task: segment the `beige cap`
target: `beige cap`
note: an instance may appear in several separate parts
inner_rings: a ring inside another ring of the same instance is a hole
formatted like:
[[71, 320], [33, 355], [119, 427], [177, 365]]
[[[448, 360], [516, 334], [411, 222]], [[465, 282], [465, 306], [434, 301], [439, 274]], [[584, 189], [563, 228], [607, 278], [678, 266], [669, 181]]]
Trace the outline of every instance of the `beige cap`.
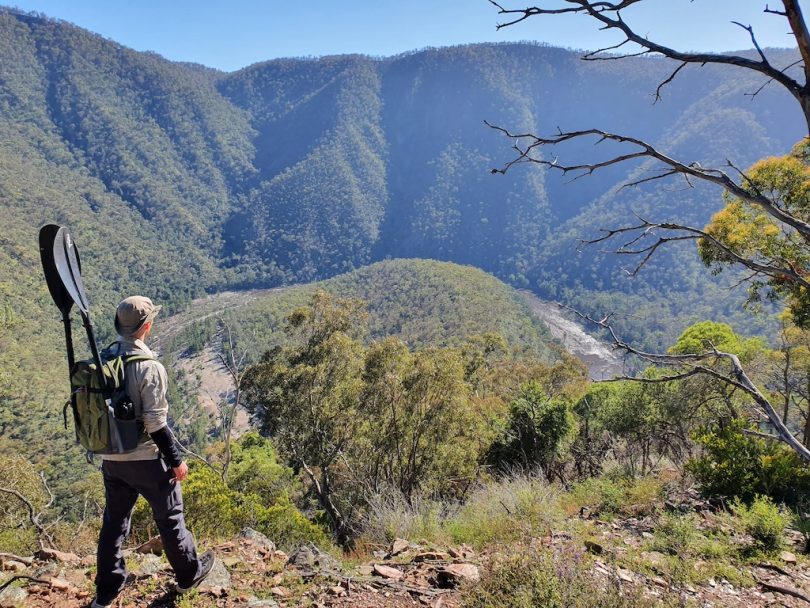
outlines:
[[119, 335], [123, 337], [129, 337], [138, 331], [145, 323], [154, 319], [161, 309], [161, 306], [155, 306], [149, 298], [142, 296], [131, 296], [121, 301], [116, 310], [115, 328]]

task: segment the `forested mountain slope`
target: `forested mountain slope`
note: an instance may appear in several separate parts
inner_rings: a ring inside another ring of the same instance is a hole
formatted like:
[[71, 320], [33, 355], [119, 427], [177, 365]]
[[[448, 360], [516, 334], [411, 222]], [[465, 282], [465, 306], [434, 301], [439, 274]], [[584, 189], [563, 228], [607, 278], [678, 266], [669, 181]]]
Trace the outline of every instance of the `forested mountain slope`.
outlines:
[[[631, 208], [662, 220], [674, 214], [700, 225], [721, 202], [719, 192], [672, 183], [628, 190], [617, 187], [640, 167], [618, 167], [572, 184], [530, 166], [499, 177], [488, 172], [510, 159], [510, 142], [483, 124], [484, 119], [517, 131], [598, 126], [643, 137], [691, 161], [710, 163], [732, 158], [741, 167], [764, 155], [784, 153], [802, 133], [792, 101], [776, 87], [765, 88], [753, 101], [744, 95], [761, 85], [743, 71], [686, 68], [654, 106], [650, 94], [673, 67], [656, 58], [583, 64], [576, 52], [527, 44], [479, 45], [425, 50], [385, 59], [356, 56], [274, 60], [227, 74], [195, 65], [170, 62], [152, 53], [140, 53], [66, 23], [3, 8], [0, 15], [0, 346], [4, 360], [0, 373], [0, 430], [6, 439], [27, 440], [19, 413], [37, 421], [50, 417], [63, 398], [61, 328], [41, 277], [35, 236], [42, 223], [55, 222], [68, 225], [81, 249], [87, 284], [102, 339], [110, 338], [113, 306], [123, 295], [141, 291], [176, 311], [197, 295], [229, 288], [264, 287], [323, 279], [390, 257], [432, 258], [477, 266], [515, 284], [569, 302], [638, 313], [624, 324], [631, 336], [655, 345], [667, 344], [694, 317], [739, 315], [739, 294], [729, 294], [700, 268], [691, 249], [663, 255], [634, 281], [626, 280], [617, 259], [590, 248], [576, 256], [576, 239], [629, 219]], [[43, 440], [29, 446], [32, 453], [48, 449], [65, 434], [42, 430]], [[771, 51], [775, 66], [792, 62], [793, 51]]]
[[[472, 264], [547, 295], [561, 296], [566, 288], [643, 293], [664, 286], [678, 293], [709, 289], [691, 254], [661, 257], [660, 264], [634, 281], [621, 280], [620, 261], [592, 249], [573, 256], [577, 237], [592, 236], [597, 228], [626, 220], [631, 209], [665, 219], [674, 214], [700, 224], [720, 202], [719, 192], [670, 184], [620, 191], [617, 186], [644, 167], [619, 167], [574, 183], [527, 166], [498, 177], [488, 171], [510, 159], [509, 141], [482, 124], [484, 119], [520, 132], [596, 126], [643, 137], [688, 160], [713, 164], [731, 158], [742, 167], [762, 156], [784, 152], [801, 134], [791, 100], [776, 87], [763, 90], [753, 101], [744, 95], [757, 88], [758, 80], [741, 69], [685, 69], [654, 106], [650, 95], [672, 67], [658, 58], [611, 62], [581, 62], [576, 52], [526, 44], [478, 45], [421, 51], [386, 59], [357, 56], [272, 60], [227, 75], [197, 65], [172, 63], [150, 53], [139, 53], [65, 23], [6, 10], [0, 13], [0, 131], [0, 182], [7, 277], [27, 275], [37, 227], [48, 220], [71, 226], [92, 268], [105, 268], [105, 276], [89, 277], [109, 304], [136, 286], [175, 306], [204, 291], [229, 286], [266, 286], [324, 278], [388, 257], [427, 257]], [[791, 51], [772, 51], [774, 64], [789, 63]], [[589, 150], [584, 143], [572, 155]], [[17, 287], [3, 287], [13, 297]]]

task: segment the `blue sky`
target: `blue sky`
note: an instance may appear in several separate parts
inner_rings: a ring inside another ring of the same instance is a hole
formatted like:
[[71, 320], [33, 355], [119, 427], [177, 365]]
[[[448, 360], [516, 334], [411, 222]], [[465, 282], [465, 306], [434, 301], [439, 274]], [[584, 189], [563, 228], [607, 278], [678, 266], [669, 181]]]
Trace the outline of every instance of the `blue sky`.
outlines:
[[[536, 40], [563, 47], [592, 49], [615, 42], [585, 17], [534, 18], [496, 32], [495, 24], [503, 20], [488, 0], [309, 0], [305, 2], [273, 0], [233, 0], [229, 2], [202, 0], [16, 0], [15, 7], [64, 19], [135, 49], [155, 51], [172, 60], [190, 61], [229, 71], [264, 60], [281, 57], [354, 53], [387, 56], [418, 48], [490, 41]], [[754, 27], [761, 46], [792, 46], [785, 20], [762, 12], [766, 0], [648, 0], [626, 11], [623, 17], [639, 31], [683, 50], [733, 50], [752, 47], [747, 33], [730, 21], [735, 20]], [[502, 5], [517, 9], [528, 5], [518, 0], [503, 0]], [[778, 0], [770, 0], [772, 7], [782, 6]], [[809, 0], [801, 4], [807, 14]]]

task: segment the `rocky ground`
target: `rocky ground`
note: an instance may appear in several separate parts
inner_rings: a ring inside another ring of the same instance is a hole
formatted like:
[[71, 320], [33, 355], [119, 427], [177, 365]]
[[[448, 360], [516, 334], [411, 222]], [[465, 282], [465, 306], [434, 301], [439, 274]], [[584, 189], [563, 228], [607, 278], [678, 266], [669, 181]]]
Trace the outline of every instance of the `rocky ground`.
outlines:
[[[804, 539], [799, 533], [788, 531], [784, 549], [765, 558], [737, 559], [721, 564], [721, 558], [688, 559], [651, 548], [660, 540], [660, 526], [656, 527], [656, 515], [620, 517], [605, 521], [583, 509], [568, 530], [549, 531], [547, 535], [507, 547], [495, 547], [477, 552], [467, 545], [442, 547], [398, 539], [389, 546], [362, 556], [339, 559], [311, 545], [303, 545], [288, 553], [278, 550], [270, 539], [248, 528], [231, 541], [213, 547], [218, 559], [213, 573], [201, 588], [186, 596], [178, 597], [158, 539], [129, 551], [127, 557], [132, 579], [114, 605], [118, 607], [290, 607], [294, 606], [364, 608], [417, 606], [454, 608], [461, 606], [463, 587], [477, 582], [503, 553], [536, 550], [587, 555], [591, 575], [603, 585], [639, 592], [653, 604], [708, 607], [805, 607], [810, 604], [810, 562], [802, 552]], [[15, 606], [79, 608], [92, 601], [94, 559], [46, 549], [31, 557], [0, 554], [0, 607]], [[689, 502], [696, 530], [720, 530], [726, 524], [697, 500], [687, 497], [679, 504], [669, 501], [666, 508], [676, 512]]]
[[[452, 608], [458, 605], [458, 588], [465, 580], [477, 580], [479, 575], [476, 556], [466, 547], [436, 552], [404, 541], [396, 541], [389, 551], [376, 552], [375, 558], [356, 565], [346, 565], [311, 545], [303, 545], [289, 554], [277, 550], [273, 543], [260, 533], [247, 529], [236, 539], [213, 548], [218, 558], [213, 572], [199, 589], [184, 597], [177, 596], [169, 566], [160, 553], [159, 541], [130, 551], [127, 558], [131, 574], [130, 581], [114, 605], [121, 608], [147, 606], [156, 608], [174, 606], [261, 607], [324, 606], [366, 608], [382, 606], [423, 606]], [[43, 551], [33, 558], [2, 555], [3, 581], [12, 583], [0, 592], [0, 606], [62, 607], [71, 608], [86, 606], [93, 598], [94, 558], [55, 551]]]

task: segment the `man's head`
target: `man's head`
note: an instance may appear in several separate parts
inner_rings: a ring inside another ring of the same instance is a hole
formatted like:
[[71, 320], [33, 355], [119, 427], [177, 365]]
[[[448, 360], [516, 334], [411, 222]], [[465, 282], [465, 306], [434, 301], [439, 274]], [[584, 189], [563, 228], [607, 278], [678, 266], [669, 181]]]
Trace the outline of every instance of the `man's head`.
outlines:
[[162, 306], [155, 306], [149, 298], [142, 296], [131, 296], [121, 301], [116, 310], [115, 328], [119, 335], [125, 338], [142, 338], [146, 336], [151, 328], [152, 322], [159, 312]]

